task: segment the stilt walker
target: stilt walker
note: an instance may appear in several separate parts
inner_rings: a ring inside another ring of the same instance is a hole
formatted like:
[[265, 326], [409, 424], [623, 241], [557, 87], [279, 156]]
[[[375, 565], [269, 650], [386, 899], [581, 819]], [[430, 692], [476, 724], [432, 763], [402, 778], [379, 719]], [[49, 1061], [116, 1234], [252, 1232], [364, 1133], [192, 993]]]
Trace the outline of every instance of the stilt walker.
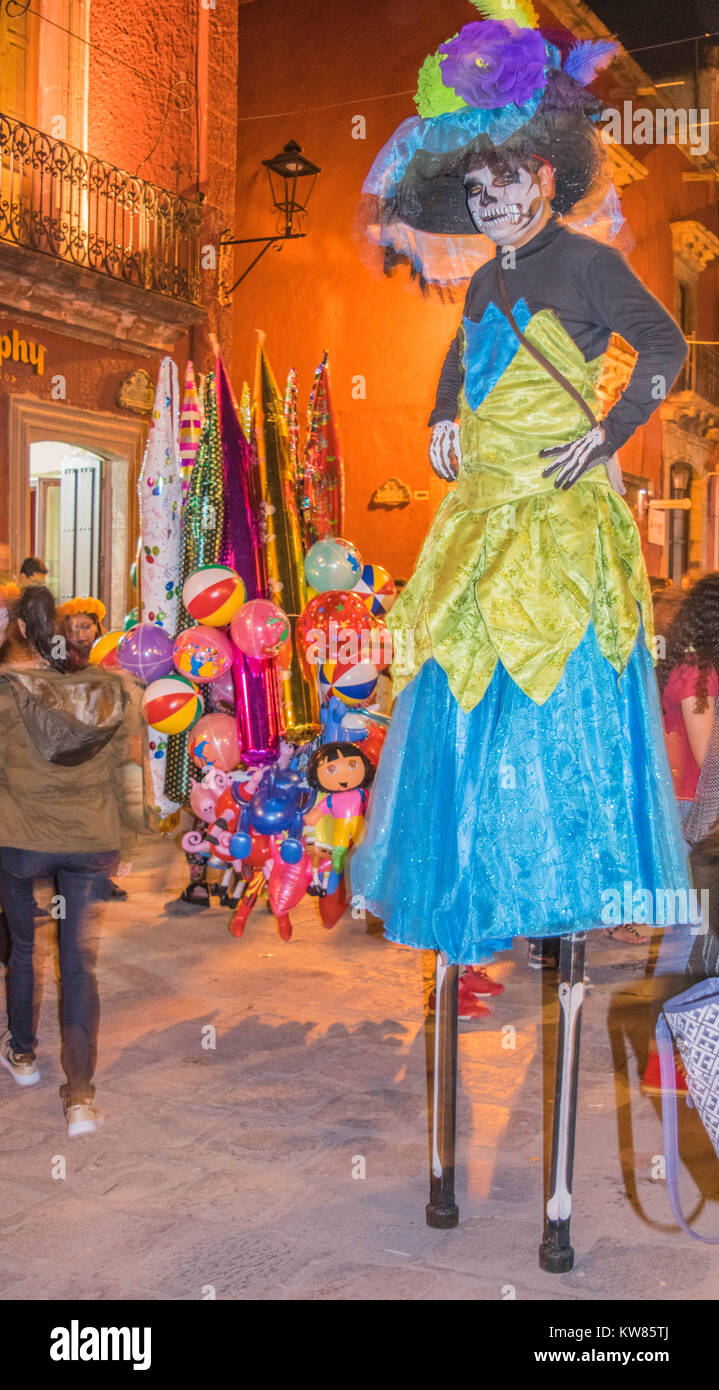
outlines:
[[574, 1255], [570, 1242], [574, 1148], [579, 1068], [580, 1036], [584, 991], [585, 934], [575, 933], [561, 939], [559, 961], [559, 1012], [551, 1155], [543, 1241], [539, 1253], [539, 1262], [542, 1269], [552, 1273], [566, 1273], [573, 1267]]
[[427, 1224], [433, 1228], [446, 1229], [458, 1225], [459, 1211], [455, 1199], [455, 1173], [457, 1049], [458, 966], [449, 963], [441, 950], [436, 957], [436, 993], [431, 1140], [430, 1199], [426, 1209]]
[[[664, 746], [652, 656], [652, 604], [638, 529], [626, 503], [616, 451], [650, 415], [678, 375], [687, 347], [673, 319], [638, 280], [619, 251], [605, 244], [622, 233], [623, 219], [597, 122], [602, 105], [586, 87], [617, 50], [611, 41], [577, 41], [565, 30], [542, 30], [531, 1], [471, 0], [486, 19], [468, 24], [422, 64], [416, 99], [419, 114], [404, 121], [376, 159], [364, 186], [359, 218], [386, 271], [405, 261], [424, 288], [469, 284], [461, 323], [446, 357], [431, 418], [430, 462], [437, 475], [452, 484], [424, 541], [414, 574], [387, 617], [394, 641], [395, 709], [377, 774], [365, 838], [350, 862], [352, 889], [383, 922], [388, 940], [438, 952], [429, 1225], [455, 1225], [454, 1173], [457, 969], [489, 961], [517, 936], [560, 939], [559, 1039], [549, 1194], [540, 1263], [555, 1273], [571, 1268], [570, 1222], [585, 935], [600, 926], [607, 895], [627, 881], [644, 890], [687, 889], [686, 862]], [[612, 332], [621, 335], [638, 354], [630, 381], [603, 419], [597, 386]]]

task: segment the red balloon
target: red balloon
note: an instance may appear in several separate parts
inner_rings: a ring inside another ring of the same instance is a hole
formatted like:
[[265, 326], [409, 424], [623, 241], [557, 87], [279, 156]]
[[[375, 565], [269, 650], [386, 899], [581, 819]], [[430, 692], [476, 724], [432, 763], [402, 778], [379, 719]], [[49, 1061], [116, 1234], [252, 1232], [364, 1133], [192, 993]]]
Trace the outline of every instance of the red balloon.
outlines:
[[255, 880], [249, 882], [239, 903], [230, 924], [230, 932], [239, 939], [243, 934], [251, 912], [257, 900], [263, 880], [261, 875], [257, 875]]
[[349, 660], [372, 659], [373, 635], [377, 630], [377, 622], [357, 593], [331, 590], [315, 595], [297, 620], [295, 632], [298, 655], [305, 672], [308, 676], [327, 660]]
[[279, 934], [282, 940], [287, 941], [291, 939], [292, 935], [292, 927], [291, 920], [288, 914], [282, 914], [276, 918], [278, 927]]
[[385, 727], [377, 725], [368, 721], [368, 731], [366, 739], [359, 745], [373, 764], [377, 767], [386, 736], [387, 731]]
[[342, 916], [347, 905], [347, 897], [344, 876], [341, 876], [337, 889], [332, 893], [318, 899], [321, 920], [325, 928], [330, 929], [335, 926]]
[[244, 862], [255, 868], [261, 868], [271, 856], [273, 852], [270, 837], [257, 833], [250, 827], [250, 836], [252, 843], [252, 847], [250, 853]]
[[280, 918], [300, 902], [305, 895], [307, 887], [312, 880], [313, 872], [311, 860], [305, 852], [298, 863], [286, 863], [280, 859], [279, 852], [274, 860], [268, 886], [269, 901], [274, 915]]

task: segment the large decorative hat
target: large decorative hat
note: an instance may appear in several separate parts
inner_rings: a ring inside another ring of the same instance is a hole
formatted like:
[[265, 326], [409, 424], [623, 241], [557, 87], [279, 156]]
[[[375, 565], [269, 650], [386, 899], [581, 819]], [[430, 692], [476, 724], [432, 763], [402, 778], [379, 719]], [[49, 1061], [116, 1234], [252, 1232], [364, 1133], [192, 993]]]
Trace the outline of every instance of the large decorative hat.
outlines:
[[604, 240], [615, 240], [624, 224], [597, 121], [602, 105], [586, 87], [618, 51], [615, 41], [577, 41], [568, 30], [541, 28], [531, 0], [470, 0], [486, 18], [469, 24], [425, 60], [420, 70], [415, 101], [419, 114], [402, 122], [376, 158], [363, 187], [359, 216], [363, 233], [383, 254], [383, 267], [388, 274], [402, 261], [425, 283], [446, 287], [464, 282], [494, 253], [494, 245], [476, 229], [467, 207], [462, 177], [479, 164], [515, 166], [533, 156], [554, 168], [556, 188], [552, 206], [570, 225]]

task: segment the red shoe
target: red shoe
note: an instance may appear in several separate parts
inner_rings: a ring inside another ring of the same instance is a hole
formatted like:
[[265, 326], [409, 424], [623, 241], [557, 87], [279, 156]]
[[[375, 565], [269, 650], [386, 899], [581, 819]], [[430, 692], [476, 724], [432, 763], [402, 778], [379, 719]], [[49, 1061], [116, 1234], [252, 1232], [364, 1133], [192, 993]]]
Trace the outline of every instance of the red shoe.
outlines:
[[500, 983], [493, 981], [484, 969], [471, 966], [462, 977], [466, 988], [474, 995], [485, 997], [501, 995], [504, 991], [504, 986]]
[[[649, 1056], [648, 1063], [640, 1087], [643, 1094], [654, 1096], [662, 1096], [660, 1060], [658, 1053], [652, 1052]], [[679, 1056], [675, 1054], [674, 1063], [674, 1095], [686, 1097], [688, 1093], [685, 1070]]]
[[[459, 978], [458, 997], [458, 1021], [470, 1021], [482, 1018], [490, 1014], [490, 1008], [481, 1002], [464, 984], [464, 976]], [[436, 992], [434, 988], [430, 995], [428, 1003], [428, 1013], [436, 1013]]]

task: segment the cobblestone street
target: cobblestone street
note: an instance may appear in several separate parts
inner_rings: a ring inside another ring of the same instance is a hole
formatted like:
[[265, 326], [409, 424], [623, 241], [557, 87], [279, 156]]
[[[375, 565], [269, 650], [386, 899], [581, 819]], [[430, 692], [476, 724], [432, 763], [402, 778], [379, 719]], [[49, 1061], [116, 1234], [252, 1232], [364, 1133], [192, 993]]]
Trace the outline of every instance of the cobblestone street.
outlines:
[[[163, 904], [183, 886], [183, 859], [168, 842], [145, 846], [134, 867], [127, 902], [107, 904], [99, 971], [102, 1011], [97, 1089], [105, 1124], [98, 1137], [67, 1140], [57, 1090], [60, 1080], [53, 929], [43, 922], [36, 935], [42, 982], [39, 1059], [43, 1083], [23, 1092], [0, 1072], [0, 1240], [3, 1251], [0, 1291], [5, 1299], [487, 1299], [708, 1299], [718, 1296], [716, 1257], [673, 1229], [665, 1182], [653, 1178], [662, 1149], [659, 1103], [640, 1095], [638, 1081], [646, 1047], [646, 952], [594, 939], [587, 950], [593, 990], [585, 1008], [573, 1221], [574, 1272], [561, 1278], [541, 1273], [536, 1262], [542, 1216], [543, 1088], [551, 1099], [553, 1066], [542, 1067], [542, 1016], [549, 1032], [555, 1010], [547, 982], [527, 968], [525, 942], [492, 971], [507, 987], [482, 1023], [461, 1025], [458, 1155], [459, 1229], [442, 1233], [427, 1229], [427, 1106], [424, 1008], [432, 959], [388, 944], [348, 916], [330, 933], [322, 927], [312, 899], [293, 915], [296, 935], [284, 945], [264, 907], [255, 911], [241, 942], [227, 933], [228, 913], [217, 908], [184, 918], [167, 916]], [[693, 1175], [682, 1176], [687, 1212], [695, 1212], [697, 1186], [712, 1197], [698, 1212], [699, 1229], [715, 1235], [719, 1227], [717, 1162], [695, 1114], [682, 1114], [682, 1145]]]

